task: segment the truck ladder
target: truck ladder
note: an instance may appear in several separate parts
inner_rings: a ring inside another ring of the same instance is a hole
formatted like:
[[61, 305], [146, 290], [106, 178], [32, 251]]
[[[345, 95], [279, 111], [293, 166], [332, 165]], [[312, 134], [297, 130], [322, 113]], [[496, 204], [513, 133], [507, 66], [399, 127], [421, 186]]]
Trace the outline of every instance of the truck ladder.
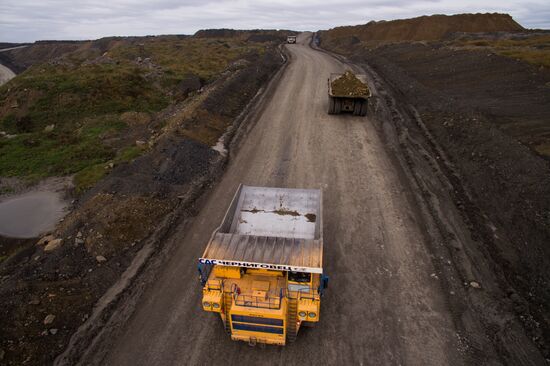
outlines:
[[231, 334], [230, 317], [230, 311], [232, 303], [232, 297], [233, 293], [231, 292], [224, 292], [223, 306], [224, 320], [224, 324], [226, 333]]
[[293, 342], [296, 340], [298, 328], [297, 325], [297, 309], [298, 303], [297, 298], [287, 297], [287, 321], [286, 328], [287, 338], [288, 342]]

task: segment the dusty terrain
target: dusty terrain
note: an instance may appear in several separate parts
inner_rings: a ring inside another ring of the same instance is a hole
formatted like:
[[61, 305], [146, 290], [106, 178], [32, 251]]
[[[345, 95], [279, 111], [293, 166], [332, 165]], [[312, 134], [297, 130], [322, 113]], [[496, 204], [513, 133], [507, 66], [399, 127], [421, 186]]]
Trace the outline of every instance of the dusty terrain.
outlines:
[[[544, 45], [548, 32], [536, 32], [461, 34], [437, 41], [384, 43], [374, 41], [337, 48], [357, 63], [369, 66], [395, 90], [398, 104], [414, 106], [410, 112], [448, 160], [446, 174], [451, 181], [461, 182], [466, 194], [464, 198], [456, 187], [454, 200], [474, 229], [475, 241], [471, 244], [482, 252], [489, 267], [495, 272], [502, 297], [508, 305], [509, 314], [519, 320], [545, 356], [549, 357], [549, 288], [550, 274], [548, 270], [550, 229], [548, 218], [550, 210], [549, 122], [550, 116], [549, 70], [545, 65], [550, 58], [550, 52]], [[482, 320], [487, 326], [487, 333], [504, 347], [510, 344], [508, 337], [503, 337], [501, 330], [506, 323], [487, 315], [482, 315]], [[502, 308], [503, 304], [494, 303], [495, 307]]]
[[[72, 334], [93, 315], [100, 299], [143, 252], [161, 247], [163, 243], [159, 238], [166, 234], [174, 221], [192, 207], [194, 200], [220, 172], [225, 162], [224, 157], [211, 146], [225, 133], [229, 144], [232, 129], [237, 128], [240, 114], [283, 62], [274, 42], [243, 44], [246, 50], [262, 47], [262, 52], [241, 53], [226, 50], [236, 43], [211, 39], [194, 41], [205, 46], [200, 51], [222, 50], [225, 58], [208, 58], [214, 65], [202, 63], [193, 70], [211, 75], [196, 84], [186, 79], [174, 86], [179, 92], [164, 109], [150, 114], [131, 110], [118, 110], [118, 117], [126, 126], [122, 139], [138, 150], [119, 160], [101, 162], [97, 165], [103, 173], [82, 189], [67, 192], [72, 200], [71, 211], [42, 244], [37, 244], [38, 239], [19, 240], [0, 237], [0, 309], [0, 354], [2, 362], [10, 365], [29, 364], [41, 365], [49, 363], [66, 348]], [[173, 45], [184, 47], [189, 44], [168, 38], [155, 39], [144, 47], [165, 62], [175, 62], [162, 56], [173, 51]], [[86, 63], [86, 53], [79, 53], [79, 65], [66, 65], [62, 56], [42, 67], [49, 67], [57, 73], [70, 72]], [[190, 60], [179, 52], [179, 57], [188, 62], [166, 67], [174, 79], [196, 60], [208, 55], [194, 54]], [[24, 186], [22, 178], [1, 179], [3, 194], [18, 195], [18, 184]], [[119, 136], [100, 130], [99, 145], [107, 145], [121, 141]], [[38, 140], [53, 138], [39, 126], [34, 132], [18, 132], [23, 138], [30, 133]], [[69, 89], [83, 99], [90, 97], [86, 88]], [[5, 87], [21, 91], [18, 77]], [[127, 46], [118, 51], [129, 52], [123, 57], [135, 57]], [[77, 129], [69, 119], [65, 125], [66, 130]], [[4, 151], [13, 152], [9, 145], [2, 141]], [[47, 163], [28, 166], [32, 168], [49, 167]], [[82, 74], [94, 81], [95, 74]], [[87, 153], [81, 150], [76, 156], [80, 158]], [[5, 96], [11, 98], [10, 92], [2, 89]], [[120, 70], [108, 63], [115, 73]], [[36, 57], [46, 50], [41, 47]], [[27, 113], [29, 109], [21, 109], [20, 113]], [[30, 69], [25, 75], [33, 75]], [[79, 173], [73, 180], [79, 181]]]
[[[362, 70], [335, 57], [309, 47], [310, 34], [302, 34], [297, 45], [286, 46], [291, 60], [280, 80], [267, 91], [265, 105], [251, 117], [257, 121], [233, 155], [224, 175], [210, 193], [196, 203], [197, 217], [186, 217], [166, 238], [164, 250], [156, 255], [109, 319], [101, 319], [102, 329], [85, 352], [66, 352], [57, 364], [139, 365], [160, 364], [317, 364], [457, 365], [484, 364], [542, 365], [544, 359], [511, 311], [509, 300], [502, 301], [499, 279], [478, 246], [476, 228], [464, 217], [456, 199], [467, 195], [459, 183], [447, 180], [441, 155], [433, 146], [406, 105], [398, 105], [393, 89], [371, 69]], [[232, 342], [224, 332], [219, 319], [200, 310], [200, 287], [196, 277], [196, 262], [214, 229], [219, 223], [239, 183], [255, 185], [322, 188], [324, 193], [324, 213], [325, 267], [332, 280], [323, 304], [322, 320], [317, 328], [302, 330], [295, 343], [282, 348], [253, 349], [244, 344]], [[367, 71], [374, 96], [367, 118], [327, 115], [327, 79], [318, 76], [351, 69], [357, 72]], [[502, 345], [494, 336], [496, 332], [511, 341]], [[481, 321], [486, 314], [493, 316], [494, 324]]]

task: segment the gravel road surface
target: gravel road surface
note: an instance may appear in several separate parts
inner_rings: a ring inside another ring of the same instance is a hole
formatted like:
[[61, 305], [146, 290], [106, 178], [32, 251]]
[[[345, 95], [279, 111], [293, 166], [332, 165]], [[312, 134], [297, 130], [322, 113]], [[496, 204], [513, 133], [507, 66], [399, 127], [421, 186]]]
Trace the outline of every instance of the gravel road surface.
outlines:
[[[177, 246], [137, 306], [134, 314], [117, 339], [111, 341], [110, 350], [102, 365], [217, 365], [221, 364], [308, 365], [362, 364], [369, 365], [458, 365], [467, 363], [448, 305], [449, 290], [435, 276], [427, 238], [408, 184], [392, 156], [387, 145], [369, 117], [356, 117], [349, 115], [327, 115], [327, 77], [331, 72], [344, 72], [346, 66], [332, 56], [309, 47], [310, 34], [301, 34], [296, 45], [289, 45], [290, 62], [267, 106], [216, 186], [191, 224], [175, 230], [168, 243]], [[316, 328], [300, 330], [297, 341], [285, 347], [252, 348], [243, 343], [234, 342], [225, 334], [219, 317], [203, 312], [200, 307], [201, 291], [197, 276], [197, 259], [202, 253], [213, 230], [219, 225], [239, 183], [250, 185], [310, 188], [322, 187], [324, 198], [324, 267], [331, 280], [328, 292], [322, 303], [321, 322]]]
[[17, 75], [11, 70], [5, 66], [1, 64], [0, 65], [0, 85], [2, 85], [4, 84]]

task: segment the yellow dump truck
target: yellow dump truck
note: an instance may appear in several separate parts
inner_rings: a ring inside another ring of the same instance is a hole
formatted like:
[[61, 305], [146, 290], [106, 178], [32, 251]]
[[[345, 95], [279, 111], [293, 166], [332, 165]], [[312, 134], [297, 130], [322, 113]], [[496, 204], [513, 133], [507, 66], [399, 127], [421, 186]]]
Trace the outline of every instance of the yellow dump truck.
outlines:
[[203, 287], [202, 310], [219, 314], [227, 332], [232, 339], [251, 343], [284, 345], [288, 342], [294, 341], [301, 326], [312, 326], [320, 321], [321, 298], [328, 284], [328, 277], [323, 274], [322, 264], [323, 248], [322, 225], [322, 194], [320, 190], [255, 187], [240, 185], [220, 226], [214, 232], [198, 264], [201, 283]]

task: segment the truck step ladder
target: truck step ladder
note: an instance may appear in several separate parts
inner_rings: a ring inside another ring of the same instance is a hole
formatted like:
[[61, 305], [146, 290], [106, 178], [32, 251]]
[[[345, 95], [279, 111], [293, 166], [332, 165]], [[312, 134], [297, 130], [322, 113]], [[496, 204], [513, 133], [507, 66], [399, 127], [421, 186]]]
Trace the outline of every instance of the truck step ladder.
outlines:
[[295, 342], [297, 335], [297, 309], [298, 303], [297, 298], [291, 298], [290, 296], [286, 299], [288, 300], [287, 323], [286, 328], [287, 338], [288, 342]]
[[232, 303], [232, 292], [224, 292], [223, 307], [223, 311], [225, 315], [224, 322], [225, 329], [226, 333], [231, 334], [230, 317], [230, 311]]

